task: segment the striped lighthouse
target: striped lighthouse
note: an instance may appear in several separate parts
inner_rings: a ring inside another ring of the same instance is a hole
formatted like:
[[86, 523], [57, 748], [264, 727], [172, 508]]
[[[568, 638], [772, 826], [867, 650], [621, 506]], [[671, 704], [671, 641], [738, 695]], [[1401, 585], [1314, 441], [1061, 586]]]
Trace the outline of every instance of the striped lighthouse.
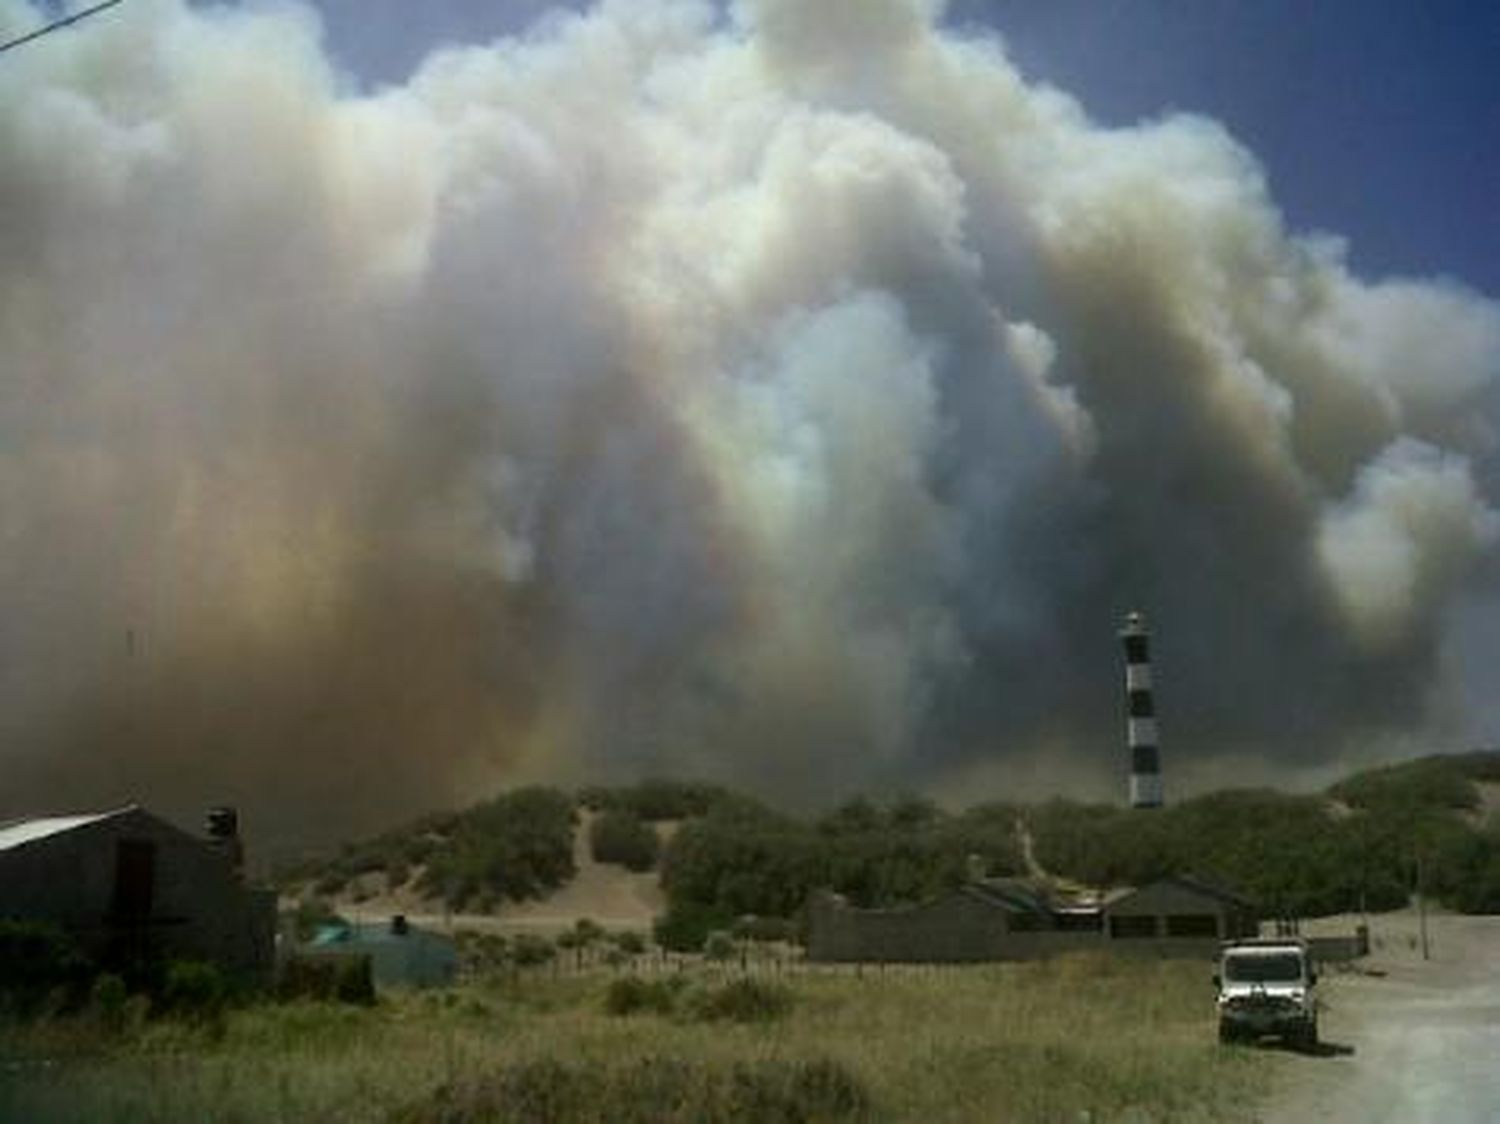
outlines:
[[1163, 799], [1158, 739], [1149, 651], [1149, 639], [1144, 616], [1141, 612], [1130, 612], [1119, 635], [1123, 644], [1126, 664], [1127, 740], [1131, 761], [1129, 796], [1131, 807], [1152, 808], [1161, 806]]

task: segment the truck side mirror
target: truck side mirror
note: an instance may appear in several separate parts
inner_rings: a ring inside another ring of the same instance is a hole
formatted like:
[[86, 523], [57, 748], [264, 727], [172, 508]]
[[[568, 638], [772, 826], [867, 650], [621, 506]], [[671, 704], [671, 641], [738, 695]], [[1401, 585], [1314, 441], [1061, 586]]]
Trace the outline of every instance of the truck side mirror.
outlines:
[[1212, 981], [1216, 989], [1222, 987], [1221, 975], [1215, 972], [1212, 977]]
[[1318, 981], [1318, 972], [1314, 969], [1309, 969], [1308, 979], [1309, 986], [1315, 985]]

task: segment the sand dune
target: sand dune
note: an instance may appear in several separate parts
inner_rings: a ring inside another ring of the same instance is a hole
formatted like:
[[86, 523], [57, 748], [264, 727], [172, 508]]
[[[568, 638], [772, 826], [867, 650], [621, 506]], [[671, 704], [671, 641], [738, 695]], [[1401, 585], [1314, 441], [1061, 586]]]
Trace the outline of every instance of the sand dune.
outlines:
[[[519, 903], [507, 902], [491, 913], [449, 913], [439, 901], [422, 898], [405, 889], [337, 902], [337, 911], [353, 920], [372, 921], [403, 912], [413, 923], [434, 928], [466, 928], [494, 931], [560, 932], [585, 917], [609, 929], [647, 930], [666, 904], [657, 871], [636, 873], [616, 864], [595, 862], [589, 849], [589, 830], [595, 814], [582, 809], [574, 835], [573, 856], [577, 872], [574, 878], [555, 892], [540, 900]], [[657, 827], [664, 840], [669, 837], [676, 824], [662, 824]]]

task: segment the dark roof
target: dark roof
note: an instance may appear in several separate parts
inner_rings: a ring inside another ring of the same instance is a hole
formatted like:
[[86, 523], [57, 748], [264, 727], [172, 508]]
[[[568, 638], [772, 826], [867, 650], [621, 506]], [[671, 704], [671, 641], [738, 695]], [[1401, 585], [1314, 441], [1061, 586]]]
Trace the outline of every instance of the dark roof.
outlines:
[[1034, 884], [1018, 878], [985, 878], [968, 883], [961, 889], [962, 893], [1011, 912], [1019, 912], [1049, 915], [1053, 912], [1051, 904], [1045, 892]]
[[1194, 875], [1188, 874], [1172, 876], [1167, 879], [1194, 891], [1217, 898], [1227, 903], [1251, 909], [1255, 904], [1252, 899], [1222, 884]]
[[1141, 887], [1124, 888], [1113, 892], [1105, 898], [1106, 907], [1111, 907], [1151, 887], [1165, 883], [1173, 884], [1197, 894], [1215, 899], [1221, 902], [1244, 909], [1252, 909], [1256, 906], [1252, 900], [1233, 890], [1195, 875], [1168, 875], [1154, 880]]
[[1020, 878], [986, 878], [965, 883], [953, 893], [938, 898], [895, 906], [868, 908], [851, 906], [845, 896], [825, 890], [817, 892], [843, 909], [864, 914], [895, 914], [920, 912], [957, 897], [963, 897], [1012, 913], [1028, 913], [1051, 917], [1055, 912], [1046, 891], [1033, 883]]

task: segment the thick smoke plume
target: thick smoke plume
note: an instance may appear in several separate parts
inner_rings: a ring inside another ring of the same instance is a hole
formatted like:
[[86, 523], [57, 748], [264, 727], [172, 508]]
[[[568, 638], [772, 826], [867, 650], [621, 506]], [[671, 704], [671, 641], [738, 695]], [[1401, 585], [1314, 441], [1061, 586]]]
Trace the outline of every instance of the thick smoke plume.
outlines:
[[[1167, 763], [1259, 758], [1311, 766], [1378, 740], [1457, 728], [1449, 623], [1495, 580], [1500, 307], [1452, 283], [1352, 277], [1336, 241], [1286, 231], [1254, 158], [1212, 121], [1183, 116], [1106, 130], [1063, 93], [1026, 82], [995, 41], [945, 30], [936, 0], [745, 0], [726, 14], [705, 0], [611, 0], [492, 45], [434, 53], [405, 84], [364, 94], [333, 68], [303, 7], [191, 8], [180, 0], [139, 0], [107, 19], [7, 56], [0, 70], [0, 741], [4, 812], [139, 797], [175, 807], [232, 798], [265, 824], [319, 833], [364, 826], [524, 779], [614, 779], [651, 771], [705, 775], [805, 797], [990, 774], [995, 797], [1037, 768], [1113, 786], [1122, 769], [1115, 620], [1142, 607], [1156, 624]], [[37, 21], [26, 0], [0, 0], [0, 32]]]

